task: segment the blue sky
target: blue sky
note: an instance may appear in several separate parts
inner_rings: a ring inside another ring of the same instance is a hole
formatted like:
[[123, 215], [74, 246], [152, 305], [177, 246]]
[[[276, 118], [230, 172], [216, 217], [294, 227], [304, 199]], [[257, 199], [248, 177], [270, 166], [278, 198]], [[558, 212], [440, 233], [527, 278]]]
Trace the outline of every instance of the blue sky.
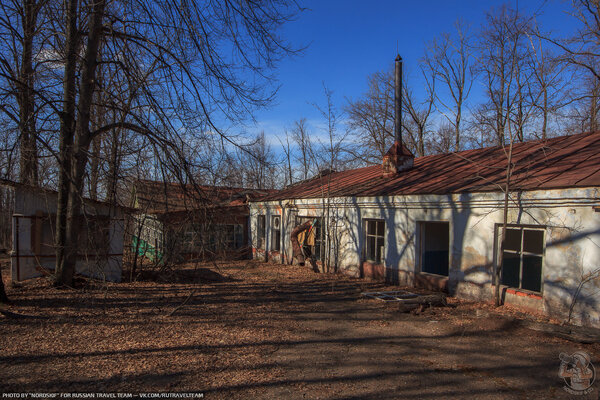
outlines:
[[280, 64], [277, 73], [281, 87], [273, 106], [256, 113], [257, 124], [248, 126], [247, 131], [251, 133], [264, 130], [269, 137], [283, 133], [283, 129], [291, 127], [294, 121], [306, 117], [317, 131], [320, 116], [312, 103], [324, 104], [323, 83], [334, 92], [334, 103], [341, 109], [348, 98], [356, 99], [367, 90], [367, 75], [390, 67], [398, 50], [404, 60], [404, 68], [409, 80], [414, 76], [427, 43], [442, 33], [452, 31], [454, 22], [460, 18], [477, 30], [484, 21], [486, 12], [505, 3], [526, 13], [540, 12], [539, 22], [543, 29], [567, 32], [574, 28], [576, 22], [566, 13], [570, 8], [570, 1], [552, 0], [523, 0], [519, 1], [479, 0], [380, 1], [356, 0], [308, 0], [301, 3], [310, 9], [301, 14], [297, 20], [287, 25], [282, 34], [295, 45], [309, 45], [303, 55], [286, 60]]

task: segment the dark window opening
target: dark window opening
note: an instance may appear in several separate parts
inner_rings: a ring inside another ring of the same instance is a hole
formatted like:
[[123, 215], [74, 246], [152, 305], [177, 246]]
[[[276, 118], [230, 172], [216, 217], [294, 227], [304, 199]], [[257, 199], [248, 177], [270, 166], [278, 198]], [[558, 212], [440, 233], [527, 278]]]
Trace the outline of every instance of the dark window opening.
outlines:
[[182, 236], [185, 251], [194, 253], [196, 252], [209, 251], [213, 252], [229, 250], [236, 250], [244, 247], [244, 240], [243, 225], [239, 224], [190, 224]]
[[281, 216], [272, 216], [271, 233], [271, 250], [276, 251], [281, 251]]
[[511, 227], [506, 229], [506, 234], [502, 256], [502, 284], [510, 287], [528, 290], [536, 292], [541, 292], [542, 286], [542, 271], [544, 247], [544, 231], [540, 229], [536, 229], [521, 227]]
[[370, 220], [364, 220], [365, 228], [365, 241], [366, 245], [365, 250], [365, 254], [366, 260], [377, 263], [381, 263], [385, 252], [385, 220]]
[[421, 238], [421, 271], [433, 274], [448, 276], [449, 270], [449, 223], [445, 222], [423, 222], [420, 224]]
[[306, 256], [309, 252], [313, 259], [321, 261], [323, 259], [325, 246], [325, 230], [323, 226], [323, 217], [312, 217], [298, 216], [295, 220], [295, 227], [308, 221], [315, 221], [312, 227], [307, 231], [301, 233], [298, 237], [300, 243], [305, 251]]
[[265, 247], [266, 231], [266, 220], [265, 215], [258, 215], [257, 220], [257, 248], [262, 249], [266, 248]]
[[219, 247], [225, 249], [239, 249], [244, 246], [243, 239], [243, 229], [242, 225], [238, 224], [233, 225], [229, 224], [227, 225], [222, 225], [217, 227], [219, 231]]

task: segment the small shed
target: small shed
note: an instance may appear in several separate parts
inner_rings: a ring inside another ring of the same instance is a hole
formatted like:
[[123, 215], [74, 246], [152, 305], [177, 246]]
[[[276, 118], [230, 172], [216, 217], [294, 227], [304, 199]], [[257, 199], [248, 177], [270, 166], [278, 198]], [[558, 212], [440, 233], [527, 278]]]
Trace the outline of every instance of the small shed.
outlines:
[[146, 180], [138, 180], [134, 183], [133, 194], [133, 204], [136, 210], [133, 226], [132, 249], [134, 253], [155, 262], [176, 262], [200, 258], [212, 258], [239, 259], [248, 258], [250, 254], [249, 237], [249, 216], [248, 201], [276, 192], [272, 190], [253, 189], [205, 185], [188, 185], [177, 183]]
[[[0, 180], [0, 185], [13, 191], [12, 237], [11, 270], [12, 280], [16, 282], [41, 276], [55, 270], [56, 256], [55, 238], [56, 226], [56, 213], [59, 194], [55, 191], [6, 180]], [[86, 276], [116, 282], [121, 280], [125, 212], [127, 208], [104, 202], [84, 198], [81, 216], [79, 216], [80, 232], [77, 255], [76, 273]]]

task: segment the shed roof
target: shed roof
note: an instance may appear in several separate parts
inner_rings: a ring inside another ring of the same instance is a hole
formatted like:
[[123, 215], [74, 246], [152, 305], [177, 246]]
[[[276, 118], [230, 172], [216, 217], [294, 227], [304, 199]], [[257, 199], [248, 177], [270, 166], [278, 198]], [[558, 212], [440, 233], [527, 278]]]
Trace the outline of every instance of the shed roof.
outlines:
[[[508, 145], [491, 147], [415, 158], [413, 168], [400, 172], [393, 177], [383, 178], [381, 165], [377, 165], [334, 173], [324, 176], [319, 176], [291, 185], [276, 193], [264, 197], [260, 201], [324, 197], [329, 193], [329, 197], [406, 195], [415, 194], [444, 194], [468, 192], [481, 192], [500, 191], [506, 180], [507, 158]], [[513, 160], [514, 168], [510, 185], [512, 190], [527, 190], [580, 187], [600, 186], [600, 133], [588, 133], [513, 144]]]
[[[45, 195], [58, 196], [58, 191], [51, 189], [27, 184], [6, 179], [0, 178], [0, 186], [13, 188], [14, 189], [20, 189]], [[82, 197], [83, 202], [88, 205], [93, 205], [107, 207], [116, 207], [121, 209], [125, 211], [133, 211], [133, 209], [129, 207], [116, 203], [109, 202], [100, 200], [96, 200], [86, 197]]]
[[134, 184], [136, 207], [148, 213], [165, 213], [187, 211], [205, 207], [228, 207], [245, 205], [249, 199], [255, 200], [266, 195], [273, 194], [276, 190], [250, 189], [246, 188], [205, 185], [188, 185], [177, 183], [146, 180], [139, 179]]

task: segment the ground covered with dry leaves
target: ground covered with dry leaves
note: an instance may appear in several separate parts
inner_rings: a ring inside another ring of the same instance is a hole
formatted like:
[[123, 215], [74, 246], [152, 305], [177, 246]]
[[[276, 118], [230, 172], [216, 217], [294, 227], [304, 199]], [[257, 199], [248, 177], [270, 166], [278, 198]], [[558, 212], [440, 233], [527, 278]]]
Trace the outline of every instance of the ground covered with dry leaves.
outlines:
[[[363, 291], [399, 289], [374, 282], [327, 274], [316, 274], [304, 267], [245, 262], [192, 265], [158, 279], [116, 284], [83, 283], [78, 289], [55, 289], [44, 277], [15, 287], [8, 285], [7, 290], [14, 304], [4, 309], [16, 315], [0, 316], [0, 392], [203, 392], [206, 398], [326, 399], [351, 398], [381, 399], [394, 398], [569, 398], [558, 375], [559, 353], [585, 350], [599, 361], [600, 347], [572, 342], [527, 329], [514, 322], [514, 310], [496, 310], [486, 304], [451, 301], [455, 307], [431, 309], [419, 315], [397, 312], [397, 305], [361, 297]], [[592, 394], [598, 398], [598, 384]]]

